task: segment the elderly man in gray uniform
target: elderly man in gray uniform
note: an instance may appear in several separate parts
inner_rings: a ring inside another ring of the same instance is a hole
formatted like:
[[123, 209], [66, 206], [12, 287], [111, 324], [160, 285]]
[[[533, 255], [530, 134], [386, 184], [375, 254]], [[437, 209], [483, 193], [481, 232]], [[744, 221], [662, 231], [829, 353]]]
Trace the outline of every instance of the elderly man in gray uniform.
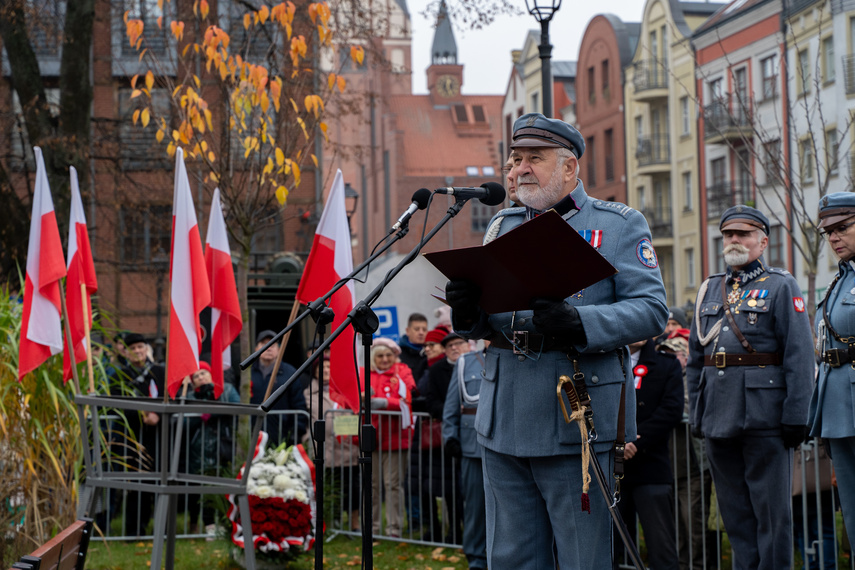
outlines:
[[[588, 392], [598, 437], [590, 449], [606, 473], [611, 473], [625, 385], [631, 374], [627, 344], [661, 334], [668, 314], [663, 286], [647, 223], [640, 213], [624, 205], [589, 198], [578, 176], [578, 162], [586, 147], [580, 132], [566, 123], [531, 112], [515, 121], [512, 147], [518, 199], [524, 206], [500, 211], [489, 226], [486, 240], [506, 233], [547, 210], [553, 209], [618, 269], [618, 273], [564, 299], [533, 299], [528, 310], [489, 315], [479, 308], [480, 289], [469, 281], [451, 280], [446, 289], [455, 330], [466, 337], [490, 339], [475, 426], [483, 452], [487, 515], [487, 547], [489, 568], [538, 569], [610, 569], [612, 565], [612, 527], [606, 503], [593, 482], [590, 497], [583, 496], [583, 444], [578, 424], [565, 422], [556, 392], [560, 376], [574, 377], [576, 392]], [[555, 252], [555, 263], [573, 263], [573, 254], [560, 243], [532, 243], [531, 248], [547, 247]], [[626, 408], [626, 437], [635, 440], [635, 402], [630, 388]]]
[[706, 438], [706, 447], [723, 520], [734, 552], [733, 569], [757, 570], [791, 568], [793, 554], [791, 500], [793, 449], [805, 439], [808, 405], [815, 362], [810, 324], [798, 283], [787, 271], [767, 266], [762, 255], [768, 243], [769, 222], [763, 212], [741, 205], [726, 209], [720, 221], [727, 272], [710, 276], [699, 289], [690, 336], [690, 356], [687, 369], [692, 429]]

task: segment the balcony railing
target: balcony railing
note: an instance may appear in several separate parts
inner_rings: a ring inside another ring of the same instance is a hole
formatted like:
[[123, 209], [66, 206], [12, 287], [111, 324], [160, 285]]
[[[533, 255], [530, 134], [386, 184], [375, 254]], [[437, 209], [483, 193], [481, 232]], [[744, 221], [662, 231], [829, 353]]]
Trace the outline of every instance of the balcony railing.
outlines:
[[845, 88], [847, 94], [855, 94], [855, 54], [850, 54], [842, 57], [844, 76]]
[[633, 82], [636, 93], [637, 92], [653, 89], [658, 89], [667, 87], [667, 81], [666, 62], [660, 60], [656, 58], [650, 58], [638, 62], [634, 64], [634, 71]]
[[642, 212], [648, 223], [653, 238], [663, 238], [672, 236], [672, 219], [670, 206], [664, 206], [651, 209], [645, 209]]
[[736, 95], [731, 95], [718, 99], [711, 104], [704, 107], [705, 139], [720, 138], [728, 139], [745, 137], [751, 135], [751, 121], [752, 115], [749, 101]]
[[750, 193], [750, 187], [747, 187], [737, 182], [727, 181], [712, 184], [707, 187], [707, 202], [708, 218], [712, 219], [720, 217], [725, 210], [730, 207], [739, 204], [744, 204], [751, 198]]
[[670, 162], [670, 155], [669, 140], [667, 134], [655, 134], [648, 137], [639, 137], [635, 155], [638, 162], [639, 167], [657, 164], [666, 164]]

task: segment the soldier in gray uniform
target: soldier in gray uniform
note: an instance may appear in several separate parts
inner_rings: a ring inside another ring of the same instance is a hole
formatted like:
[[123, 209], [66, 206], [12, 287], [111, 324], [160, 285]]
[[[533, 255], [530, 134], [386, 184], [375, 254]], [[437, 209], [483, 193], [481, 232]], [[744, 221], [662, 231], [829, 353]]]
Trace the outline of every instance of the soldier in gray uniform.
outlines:
[[474, 422], [479, 400], [480, 387], [485, 360], [483, 351], [466, 353], [457, 361], [449, 383], [443, 414], [442, 434], [447, 455], [461, 461], [461, 482], [464, 504], [463, 550], [467, 558], [470, 569], [487, 569], [486, 546], [486, 529], [484, 484], [482, 470], [481, 447], [477, 442]]
[[726, 209], [720, 221], [727, 272], [710, 276], [700, 287], [690, 334], [690, 356], [687, 368], [691, 422], [695, 433], [704, 435], [720, 510], [734, 553], [733, 569], [757, 570], [791, 568], [793, 554], [791, 500], [793, 449], [805, 439], [807, 408], [814, 366], [812, 333], [798, 283], [787, 271], [767, 266], [761, 254], [768, 245], [769, 219], [755, 208], [741, 205]]
[[[612, 527], [607, 507], [594, 482], [589, 496], [583, 496], [583, 443], [578, 424], [565, 422], [556, 392], [560, 376], [576, 377], [574, 388], [589, 393], [598, 438], [590, 447], [611, 482], [617, 433], [635, 441], [634, 390], [626, 390], [625, 418], [618, 417], [627, 378], [631, 376], [627, 344], [662, 333], [668, 313], [664, 289], [646, 221], [640, 213], [624, 205], [589, 198], [578, 176], [578, 160], [586, 148], [581, 134], [569, 124], [531, 112], [515, 121], [512, 147], [518, 199], [524, 206], [500, 211], [489, 226], [486, 239], [504, 234], [545, 210], [553, 209], [618, 269], [618, 273], [564, 299], [533, 299], [528, 310], [489, 315], [479, 308], [480, 288], [468, 281], [452, 280], [446, 286], [446, 299], [451, 306], [454, 329], [466, 337], [492, 340], [485, 356], [485, 368], [475, 426], [482, 447], [487, 511], [487, 554], [490, 569], [553, 569], [556, 563], [567, 569], [610, 569], [612, 565]], [[573, 263], [573, 254], [560, 243], [532, 243], [531, 248], [549, 248], [555, 252], [555, 263]], [[625, 419], [626, 428], [618, 429], [619, 419]]]
[[823, 437], [831, 456], [838, 483], [838, 490], [847, 533], [851, 544], [855, 544], [855, 390], [855, 278], [855, 192], [838, 192], [829, 194], [819, 201], [819, 228], [839, 260], [839, 271], [828, 288], [824, 299], [817, 310], [816, 325], [819, 348], [822, 360], [815, 389], [810, 403], [809, 414], [812, 437]]

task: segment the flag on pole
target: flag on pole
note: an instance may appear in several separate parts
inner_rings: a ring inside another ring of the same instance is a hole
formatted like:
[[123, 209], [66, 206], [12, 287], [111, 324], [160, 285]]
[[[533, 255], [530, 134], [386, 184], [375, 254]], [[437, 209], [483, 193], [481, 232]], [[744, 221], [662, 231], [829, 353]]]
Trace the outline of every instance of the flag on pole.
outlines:
[[[309, 304], [325, 294], [342, 278], [350, 274], [353, 268], [351, 241], [345, 203], [345, 191], [342, 173], [338, 170], [315, 233], [313, 244], [295, 298], [303, 304]], [[349, 408], [353, 410], [359, 410], [359, 388], [354, 368], [353, 351], [354, 331], [348, 327], [331, 345], [331, 391], [337, 391], [343, 398]], [[337, 329], [353, 308], [355, 301], [353, 284], [349, 282], [330, 298], [329, 305], [336, 313], [331, 329]]]
[[61, 317], [61, 279], [66, 273], [57, 223], [41, 149], [33, 147], [37, 166], [31, 223], [29, 236], [25, 283], [23, 314], [19, 347], [18, 378], [22, 379], [24, 375], [38, 367], [52, 355], [60, 353], [63, 347]]
[[223, 371], [231, 366], [231, 344], [238, 336], [242, 328], [242, 320], [229, 244], [220, 198], [219, 188], [214, 191], [206, 237], [205, 258], [208, 279], [210, 283], [211, 313], [211, 367], [215, 390], [215, 397], [219, 397], [223, 390]]
[[199, 369], [199, 352], [202, 339], [198, 313], [210, 303], [210, 292], [199, 230], [195, 213], [189, 181], [184, 162], [182, 149], [178, 147], [176, 154], [173, 213], [173, 225], [170, 260], [170, 311], [167, 366], [167, 389], [171, 397], [175, 397], [185, 376], [191, 375]]
[[[70, 167], [71, 187], [71, 203], [67, 252], [66, 309], [73, 347], [74, 356], [77, 363], [86, 361], [89, 348], [85, 341], [87, 318], [90, 331], [92, 324], [90, 296], [97, 291], [97, 282], [88, 234], [85, 216], [79, 188], [77, 172], [74, 167]], [[63, 377], [66, 382], [72, 377], [72, 367], [70, 351], [66, 344], [63, 359]], [[81, 284], [86, 286], [85, 302], [81, 292]]]

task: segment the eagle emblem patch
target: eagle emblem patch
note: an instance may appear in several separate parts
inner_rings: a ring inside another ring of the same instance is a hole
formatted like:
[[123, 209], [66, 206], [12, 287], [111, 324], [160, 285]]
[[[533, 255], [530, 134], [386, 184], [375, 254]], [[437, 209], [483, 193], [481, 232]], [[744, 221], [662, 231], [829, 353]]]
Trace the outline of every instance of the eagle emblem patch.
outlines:
[[653, 247], [649, 239], [645, 238], [638, 242], [636, 249], [637, 258], [643, 265], [649, 268], [656, 268], [658, 265], [658, 261]]

